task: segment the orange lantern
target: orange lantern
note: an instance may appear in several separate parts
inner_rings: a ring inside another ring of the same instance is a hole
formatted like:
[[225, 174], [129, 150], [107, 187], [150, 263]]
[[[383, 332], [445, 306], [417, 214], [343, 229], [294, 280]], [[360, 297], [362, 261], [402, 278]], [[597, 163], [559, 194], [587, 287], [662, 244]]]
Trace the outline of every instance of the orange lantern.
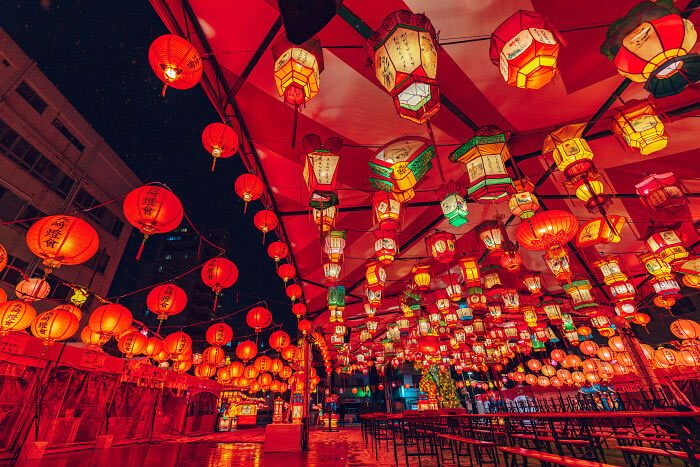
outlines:
[[539, 371], [542, 367], [542, 364], [539, 360], [535, 359], [530, 359], [527, 363], [528, 368], [532, 371], [535, 372]]
[[270, 325], [272, 321], [271, 315], [268, 309], [263, 307], [258, 306], [251, 309], [247, 314], [246, 321], [249, 327], [253, 328], [257, 334], [264, 328]]
[[550, 355], [552, 360], [556, 361], [557, 362], [563, 362], [567, 355], [563, 350], [559, 349], [554, 349], [551, 353]]
[[271, 358], [264, 355], [261, 355], [255, 360], [254, 365], [259, 371], [260, 372], [264, 372], [269, 371], [271, 370], [272, 360]]
[[292, 311], [295, 316], [299, 319], [300, 318], [306, 314], [307, 309], [306, 305], [300, 302], [301, 303], [297, 303], [292, 306]]
[[204, 379], [212, 377], [216, 374], [216, 366], [210, 364], [204, 363], [195, 366], [194, 373], [196, 377]]
[[605, 346], [601, 347], [600, 346], [596, 352], [597, 357], [601, 360], [605, 362], [610, 362], [613, 358], [613, 354], [610, 348]]
[[244, 201], [244, 214], [246, 211], [248, 202], [259, 199], [264, 191], [264, 185], [262, 181], [258, 176], [246, 172], [238, 177], [235, 182], [235, 190], [239, 197], [241, 197]]
[[180, 331], [166, 336], [163, 342], [165, 352], [174, 357], [181, 354], [187, 353], [191, 348], [192, 341], [189, 335], [185, 333]]
[[613, 350], [616, 352], [624, 352], [625, 350], [625, 345], [620, 336], [614, 336], [608, 339], [608, 346]]
[[258, 383], [263, 390], [269, 388], [273, 380], [271, 375], [267, 373], [263, 373], [259, 375], [258, 379]]
[[132, 358], [134, 355], [142, 353], [147, 347], [149, 339], [144, 335], [138, 331], [134, 331], [120, 338], [118, 342], [118, 349], [128, 358]]
[[246, 340], [239, 343], [236, 348], [236, 356], [245, 362], [247, 362], [253, 358], [254, 358], [257, 353], [257, 347], [255, 343], [249, 340]]
[[89, 320], [89, 324], [92, 329], [97, 332], [104, 335], [109, 335], [118, 334], [129, 328], [132, 322], [132, 313], [125, 307], [118, 304], [106, 304], [95, 309], [90, 316]]
[[[161, 351], [161, 352], [151, 357], [154, 361], [159, 362], [163, 362], [167, 361], [170, 357], [170, 355], [164, 350]], [[182, 361], [173, 360], [173, 365], [175, 370], [175, 366], [179, 363], [185, 363]], [[186, 360], [189, 364], [189, 366], [185, 369], [182, 371], [188, 371], [191, 366], [191, 360]]]
[[79, 326], [79, 319], [69, 311], [59, 308], [55, 308], [38, 315], [31, 324], [31, 331], [34, 336], [43, 340], [47, 343], [66, 339], [75, 334]]
[[275, 358], [271, 360], [270, 371], [274, 374], [279, 374], [282, 369], [284, 365], [282, 361], [279, 358]]
[[168, 317], [179, 313], [183, 311], [187, 303], [187, 296], [184, 290], [173, 284], [163, 284], [152, 288], [147, 297], [147, 307], [150, 312], [157, 314], [158, 319], [162, 321]]
[[579, 347], [582, 353], [583, 353], [590, 356], [596, 354], [599, 348], [599, 346], [594, 342], [590, 340], [586, 340], [582, 342], [581, 343]]
[[7, 265], [8, 255], [6, 250], [3, 245], [0, 244], [0, 270], [1, 270]]
[[135, 259], [139, 259], [145, 243], [150, 235], [168, 232], [174, 229], [181, 223], [184, 212], [180, 201], [168, 188], [152, 185], [145, 185], [130, 192], [126, 197], [123, 204], [123, 211], [127, 221], [145, 236]]
[[300, 320], [298, 324], [298, 328], [303, 334], [307, 334], [312, 328], [312, 324], [310, 321], [306, 320]]
[[218, 365], [224, 360], [225, 354], [222, 348], [218, 346], [212, 346], [204, 349], [202, 353], [202, 362], [207, 364]]
[[231, 261], [225, 258], [220, 257], [216, 257], [209, 260], [202, 266], [201, 277], [204, 284], [210, 287], [215, 293], [214, 310], [216, 310], [218, 295], [222, 289], [230, 287], [237, 281], [238, 275], [238, 270], [235, 264]]
[[263, 234], [263, 245], [265, 242], [265, 237], [266, 233], [275, 229], [278, 224], [278, 220], [276, 215], [272, 211], [268, 210], [261, 210], [255, 214], [254, 219], [254, 223], [255, 227], [259, 229]]
[[301, 44], [295, 45], [284, 38], [272, 47], [272, 52], [274, 63], [274, 78], [278, 93], [283, 97], [286, 104], [296, 109], [304, 104], [319, 92], [319, 77], [324, 68], [322, 51], [320, 41], [315, 38], [311, 38]]
[[516, 235], [520, 246], [529, 250], [542, 251], [551, 250], [567, 243], [576, 235], [578, 227], [578, 222], [575, 216], [568, 211], [550, 210], [535, 215], [526, 222], [522, 222], [518, 228]]
[[42, 218], [33, 224], [27, 232], [26, 241], [29, 248], [35, 255], [43, 259], [43, 264], [50, 268], [57, 268], [63, 265], [76, 265], [85, 262], [95, 254], [99, 245], [99, 240], [96, 230], [86, 222], [78, 218], [64, 215], [57, 215]]
[[214, 170], [217, 158], [225, 158], [233, 156], [237, 152], [239, 145], [238, 137], [235, 131], [227, 124], [217, 122], [207, 125], [202, 134], [202, 143], [204, 147], [213, 157], [212, 173]]
[[677, 352], [671, 349], [665, 348], [660, 348], [654, 352], [654, 358], [656, 362], [664, 366], [674, 366], [679, 360]]
[[150, 337], [152, 338], [148, 338], [146, 345], [143, 351], [144, 354], [152, 358], [158, 355], [164, 351], [164, 345], [163, 341], [159, 338], [155, 337]]
[[285, 285], [289, 279], [293, 278], [296, 274], [296, 269], [291, 264], [287, 263], [279, 267], [277, 272], [279, 277], [283, 279]]
[[556, 72], [559, 47], [559, 43], [564, 43], [557, 30], [547, 18], [535, 12], [520, 10], [511, 16], [498, 26], [492, 34], [489, 54], [492, 62], [499, 67], [501, 73], [507, 85], [529, 89], [538, 89], [550, 82]]
[[509, 208], [512, 214], [517, 216], [524, 220], [533, 217], [540, 208], [537, 198], [534, 193], [535, 188], [528, 178], [525, 178], [513, 181], [513, 185], [515, 188], [515, 193], [509, 198]]
[[110, 335], [103, 335], [95, 331], [89, 326], [85, 326], [81, 332], [81, 340], [91, 348], [99, 347], [106, 343], [110, 339]]
[[289, 366], [284, 365], [280, 371], [279, 374], [282, 379], [287, 379], [292, 375], [293, 371]]
[[270, 347], [278, 351], [280, 351], [289, 345], [291, 341], [289, 335], [283, 331], [279, 330], [274, 332], [270, 335], [269, 341]]
[[55, 307], [54, 306], [53, 310], [61, 310], [70, 312], [72, 314], [80, 321], [82, 317], [82, 314], [79, 308], [73, 305], [69, 304], [62, 304]]
[[276, 241], [271, 243], [268, 247], [267, 251], [269, 256], [277, 263], [282, 259], [286, 257], [289, 251], [287, 246], [284, 242]]
[[209, 344], [213, 346], [223, 346], [228, 344], [231, 340], [233, 336], [233, 332], [231, 327], [224, 323], [220, 322], [212, 325], [207, 329], [206, 334], [206, 339]]
[[525, 382], [530, 385], [533, 385], [537, 383], [537, 376], [533, 374], [527, 374], [525, 377]]
[[245, 367], [242, 363], [238, 361], [233, 361], [228, 367], [232, 378], [237, 378], [243, 375], [243, 374]]
[[281, 355], [285, 360], [290, 361], [296, 360], [298, 356], [298, 351], [297, 347], [291, 344], [284, 347], [281, 351]]
[[34, 301], [43, 299], [47, 297], [50, 291], [50, 287], [48, 283], [41, 278], [32, 278], [20, 281], [15, 288], [15, 295], [21, 300], [30, 303]]
[[678, 319], [670, 324], [670, 329], [674, 336], [678, 337], [680, 339], [694, 339], [700, 337], [700, 324], [688, 319]]
[[500, 261], [501, 266], [505, 269], [509, 271], [518, 271], [522, 262], [522, 258], [514, 251], [507, 251], [501, 256]]
[[292, 303], [294, 303], [296, 299], [301, 297], [303, 292], [301, 286], [295, 283], [293, 283], [286, 287], [285, 291], [286, 291], [287, 296], [291, 299]]
[[178, 89], [188, 89], [194, 87], [200, 80], [202, 73], [202, 62], [199, 54], [193, 45], [184, 38], [171, 34], [161, 36], [154, 40], [149, 49], [149, 63], [156, 75], [164, 84], [162, 93], [163, 97], [168, 86]]
[[581, 358], [576, 355], [571, 354], [566, 356], [563, 362], [562, 362], [565, 367], [570, 368], [578, 368], [581, 364]]

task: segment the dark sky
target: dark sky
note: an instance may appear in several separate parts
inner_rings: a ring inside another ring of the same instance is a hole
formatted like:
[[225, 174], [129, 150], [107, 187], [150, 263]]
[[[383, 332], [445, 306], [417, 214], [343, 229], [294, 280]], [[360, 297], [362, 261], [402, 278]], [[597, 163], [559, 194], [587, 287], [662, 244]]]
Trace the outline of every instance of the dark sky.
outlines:
[[[254, 301], [250, 296], [265, 297], [279, 302], [269, 302], [274, 322], [287, 321], [287, 332], [295, 333], [295, 324], [289, 300], [262, 243], [261, 233], [253, 225], [253, 216], [260, 206], [253, 202], [244, 216], [243, 203], [234, 191], [234, 180], [245, 170], [238, 156], [218, 161], [215, 172], [211, 173], [211, 157], [201, 145], [201, 133], [206, 125], [219, 120], [213, 106], [199, 86], [185, 91], [168, 89], [165, 98], [161, 98], [162, 82], [156, 78], [149, 65], [147, 55], [150, 44], [156, 37], [169, 32], [146, 0], [111, 1], [51, 0], [22, 0], [2, 10], [0, 24], [104, 139], [144, 182], [158, 181], [167, 184], [181, 200], [185, 211], [195, 224], [227, 228], [232, 236], [227, 255], [239, 268], [240, 276], [234, 288], [239, 292], [239, 303], [231, 306], [243, 306]], [[124, 274], [118, 274], [109, 295], [125, 293], [136, 288], [128, 281], [116, 280]], [[125, 255], [133, 258], [141, 236], [133, 234]], [[133, 268], [127, 258], [119, 268]], [[247, 328], [236, 335], [250, 332]]]

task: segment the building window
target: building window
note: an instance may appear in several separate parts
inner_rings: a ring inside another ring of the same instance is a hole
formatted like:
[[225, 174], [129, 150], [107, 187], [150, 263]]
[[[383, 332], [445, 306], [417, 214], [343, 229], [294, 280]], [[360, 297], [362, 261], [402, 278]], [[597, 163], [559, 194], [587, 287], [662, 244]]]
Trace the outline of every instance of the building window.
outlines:
[[17, 219], [23, 207], [27, 204], [26, 200], [16, 195], [10, 190], [0, 185], [0, 219], [6, 222], [13, 221]]
[[23, 209], [18, 216], [19, 219], [24, 219], [23, 221], [13, 224], [22, 230], [26, 232], [36, 222], [37, 218], [45, 217], [48, 215], [35, 207], [31, 205], [25, 205]]
[[101, 248], [85, 265], [103, 276], [111, 258], [106, 252], [106, 248]]
[[120, 235], [124, 226], [123, 222], [105, 206], [94, 207], [102, 204], [85, 190], [81, 188], [76, 195], [73, 205], [77, 209], [82, 210], [91, 209], [83, 213], [98, 223], [106, 231], [118, 238]]
[[85, 147], [58, 119], [54, 119], [52, 123], [55, 128], [74, 146], [81, 152], [83, 151]]
[[164, 254], [164, 259], [166, 260], [170, 260], [172, 259], [172, 255], [168, 254], [166, 254], [165, 256]]
[[18, 85], [16, 89], [17, 93], [23, 98], [38, 112], [42, 114], [48, 105], [27, 83], [23, 81], [23, 82]]
[[28, 173], [45, 184], [54, 192], [64, 198], [70, 191], [74, 184], [74, 180], [55, 165], [47, 158], [26, 140], [19, 135], [4, 122], [0, 120], [0, 151], [8, 157], [26, 169]]
[[[0, 279], [14, 286], [20, 282], [23, 278], [22, 274], [17, 270], [9, 267], [5, 267], [0, 273]], [[29, 265], [28, 263], [18, 258], [8, 255], [7, 262], [7, 266], [12, 266], [22, 271], [25, 271]]]

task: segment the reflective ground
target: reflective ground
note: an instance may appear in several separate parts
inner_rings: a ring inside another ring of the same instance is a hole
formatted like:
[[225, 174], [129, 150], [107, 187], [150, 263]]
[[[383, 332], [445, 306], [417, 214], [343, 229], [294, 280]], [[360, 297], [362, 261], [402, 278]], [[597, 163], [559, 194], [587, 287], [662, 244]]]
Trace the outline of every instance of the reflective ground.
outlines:
[[[253, 428], [230, 433], [218, 433], [201, 437], [179, 439], [171, 442], [113, 447], [107, 450], [89, 450], [47, 455], [40, 461], [14, 463], [0, 462], [0, 466], [37, 467], [59, 466], [64, 467], [104, 466], [113, 467], [122, 466], [157, 467], [186, 466], [190, 467], [203, 466], [289, 467], [316, 466], [338, 467], [343, 466], [396, 466], [392, 445], [387, 449], [383, 442], [375, 460], [375, 454], [369, 447], [365, 448], [358, 425], [344, 428], [340, 432], [312, 431], [310, 438], [310, 451], [302, 453], [263, 453], [264, 428]], [[619, 454], [606, 449], [607, 463], [615, 465], [626, 465]], [[428, 467], [438, 464], [422, 457], [420, 465]], [[404, 466], [406, 462], [400, 447], [397, 465]], [[418, 465], [417, 458], [412, 458], [409, 465]], [[538, 461], [530, 461], [527, 465], [538, 466]], [[676, 461], [675, 465], [683, 465]]]

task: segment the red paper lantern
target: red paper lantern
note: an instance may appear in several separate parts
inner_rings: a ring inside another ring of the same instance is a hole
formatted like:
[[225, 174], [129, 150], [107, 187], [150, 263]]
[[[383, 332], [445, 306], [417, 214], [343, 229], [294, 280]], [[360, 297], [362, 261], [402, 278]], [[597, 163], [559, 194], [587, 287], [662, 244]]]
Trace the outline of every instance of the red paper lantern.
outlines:
[[232, 378], [237, 378], [243, 375], [243, 374], [245, 367], [242, 363], [238, 361], [233, 361], [228, 367]]
[[254, 358], [257, 353], [257, 347], [255, 343], [249, 340], [246, 340], [239, 343], [236, 348], [236, 356], [245, 362], [247, 362], [253, 358]]
[[509, 251], [503, 254], [500, 259], [500, 263], [502, 267], [509, 271], [518, 271], [522, 262], [522, 258], [515, 252]]
[[140, 257], [145, 242], [150, 235], [168, 232], [174, 229], [181, 223], [184, 212], [180, 200], [168, 189], [160, 186], [150, 185], [145, 185], [130, 192], [126, 197], [123, 204], [123, 211], [127, 221], [145, 235], [136, 258]]
[[437, 232], [426, 237], [426, 247], [427, 253], [440, 263], [447, 263], [452, 261], [454, 257], [456, 248], [456, 240], [455, 235], [447, 232]]
[[292, 306], [292, 312], [298, 319], [306, 314], [307, 309], [306, 305], [300, 302], [301, 303], [297, 303]]
[[274, 349], [280, 351], [289, 345], [291, 341], [289, 335], [283, 331], [279, 330], [274, 332], [270, 335], [269, 342], [270, 346]]
[[[85, 326], [81, 332], [81, 340], [91, 348], [100, 347], [110, 339], [110, 335], [103, 335], [95, 331], [89, 326]], [[2, 317], [2, 313], [0, 310], [0, 317]], [[1, 329], [0, 333], [2, 333]]]
[[235, 186], [235, 190], [238, 196], [244, 200], [244, 214], [246, 211], [248, 202], [259, 199], [261, 197], [264, 190], [264, 185], [261, 179], [253, 174], [247, 173], [241, 175], [236, 179]]
[[183, 311], [187, 303], [187, 296], [184, 290], [173, 284], [163, 284], [152, 288], [147, 297], [147, 307], [150, 312], [157, 314], [158, 319], [162, 321], [168, 317], [179, 313]]
[[145, 355], [152, 358], [164, 351], [164, 342], [160, 338], [154, 337], [150, 337], [152, 338], [148, 338], [146, 345], [143, 351]]
[[390, 265], [394, 260], [398, 252], [398, 247], [395, 238], [396, 232], [391, 230], [385, 230], [379, 229], [374, 232], [376, 238], [374, 247], [376, 259], [384, 266]]
[[399, 201], [394, 193], [385, 191], [376, 191], [373, 197], [372, 206], [373, 204], [374, 221], [378, 223], [381, 230], [385, 230], [394, 231], [398, 229], [399, 225], [399, 220], [401, 209], [401, 202]]
[[222, 322], [214, 324], [207, 329], [206, 335], [206, 339], [209, 344], [213, 346], [222, 346], [226, 345], [230, 342], [233, 337], [233, 333], [232, 328], [223, 322]]
[[263, 245], [265, 242], [265, 237], [266, 233], [275, 229], [278, 224], [278, 220], [276, 215], [272, 211], [268, 210], [260, 210], [254, 217], [254, 224], [259, 230], [263, 232]]
[[195, 366], [194, 373], [196, 377], [204, 379], [210, 378], [216, 374], [216, 366], [211, 364], [206, 363], [202, 363]]
[[3, 245], [0, 244], [0, 271], [7, 265], [8, 255], [6, 250]]
[[128, 358], [132, 358], [134, 355], [142, 353], [146, 348], [148, 344], [148, 337], [137, 331], [133, 331], [120, 338], [118, 342], [118, 349]]
[[235, 131], [227, 124], [217, 122], [208, 125], [204, 130], [202, 134], [202, 143], [204, 147], [213, 157], [212, 171], [214, 171], [217, 158], [225, 158], [233, 156], [237, 152], [239, 145], [238, 137]]
[[231, 287], [236, 281], [238, 277], [238, 269], [232, 261], [219, 257], [208, 260], [202, 267], [201, 277], [205, 285], [209, 286], [215, 293], [214, 309], [216, 309], [216, 304], [220, 291], [225, 288]]
[[551, 210], [538, 213], [527, 221], [521, 223], [516, 234], [519, 244], [524, 248], [537, 251], [544, 251], [549, 249], [553, 246], [560, 246], [566, 244], [576, 235], [578, 227], [578, 222], [575, 216], [569, 212], [557, 210]]
[[594, 342], [590, 340], [582, 341], [579, 347], [583, 354], [591, 356], [597, 353], [599, 346]]
[[66, 339], [75, 334], [79, 327], [80, 320], [71, 312], [60, 308], [56, 308], [39, 314], [34, 320], [31, 325], [31, 331], [34, 336], [43, 340], [47, 343]]
[[95, 309], [90, 316], [89, 321], [89, 325], [94, 331], [104, 335], [111, 335], [118, 334], [129, 328], [132, 322], [132, 315], [130, 311], [122, 305], [116, 304], [106, 304]]
[[298, 356], [298, 348], [294, 345], [290, 344], [283, 348], [280, 353], [281, 353], [282, 358], [290, 362], [296, 360]]
[[301, 297], [303, 292], [301, 286], [295, 283], [293, 283], [286, 287], [286, 292], [287, 296], [291, 299], [292, 303], [294, 303], [296, 299]]
[[29, 303], [46, 298], [51, 290], [49, 284], [44, 279], [36, 277], [36, 278], [25, 279], [18, 283], [15, 289], [15, 293], [18, 299]]
[[272, 321], [271, 315], [268, 309], [263, 307], [258, 306], [251, 309], [247, 314], [246, 321], [249, 327], [253, 328], [257, 334], [259, 332], [264, 328], [270, 325]]
[[279, 277], [282, 278], [286, 285], [288, 280], [294, 277], [296, 273], [295, 268], [290, 264], [286, 263], [279, 267], [277, 272]]
[[499, 25], [492, 34], [489, 54], [492, 62], [498, 66], [505, 81], [510, 86], [529, 89], [538, 89], [549, 82], [553, 77], [556, 71], [559, 43], [563, 41], [556, 29], [546, 17], [534, 12], [520, 10]]
[[269, 256], [277, 263], [282, 259], [286, 257], [289, 251], [287, 246], [284, 242], [276, 241], [271, 243], [268, 247], [267, 251]]
[[307, 334], [312, 328], [312, 325], [310, 321], [306, 320], [300, 320], [298, 324], [298, 328], [303, 334]]
[[166, 336], [163, 342], [165, 351], [173, 358], [181, 354], [187, 353], [191, 348], [192, 341], [189, 335], [180, 331]]
[[34, 223], [27, 232], [26, 239], [29, 249], [37, 256], [43, 259], [43, 264], [51, 268], [57, 268], [63, 265], [76, 265], [85, 262], [95, 254], [99, 245], [99, 240], [96, 230], [80, 218], [63, 215], [56, 215], [43, 218]]
[[200, 80], [202, 73], [202, 62], [199, 54], [193, 45], [183, 38], [172, 34], [168, 34], [159, 37], [153, 41], [149, 49], [149, 63], [156, 75], [164, 84], [162, 94], [164, 95], [168, 86], [178, 89], [188, 89], [194, 87]]
[[224, 359], [225, 355], [223, 349], [218, 346], [212, 346], [204, 349], [202, 353], [202, 362], [208, 364], [217, 365], [221, 363]]

